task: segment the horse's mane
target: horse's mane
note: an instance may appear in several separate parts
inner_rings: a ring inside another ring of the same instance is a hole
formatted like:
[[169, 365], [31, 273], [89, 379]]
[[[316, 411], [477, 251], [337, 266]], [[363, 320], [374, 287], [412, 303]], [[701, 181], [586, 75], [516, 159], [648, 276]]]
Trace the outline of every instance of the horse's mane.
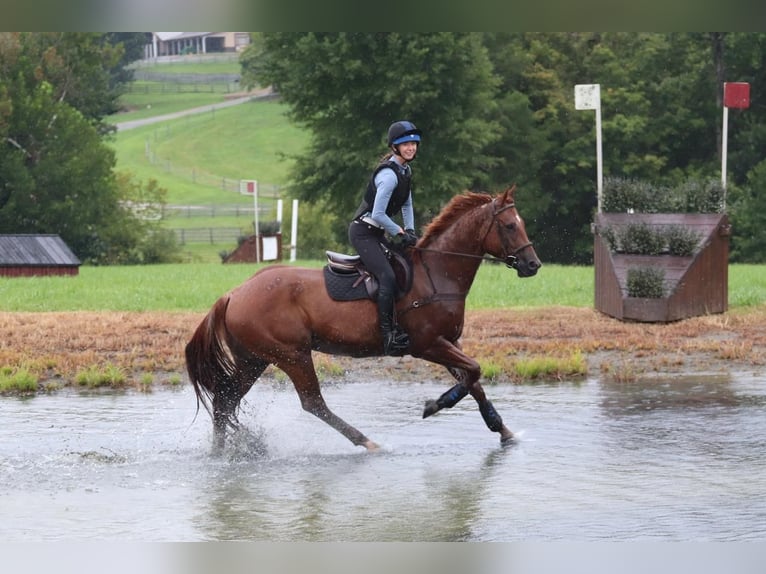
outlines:
[[425, 229], [419, 245], [423, 247], [427, 246], [434, 238], [438, 236], [464, 214], [474, 208], [492, 201], [492, 196], [486, 193], [465, 192], [460, 195], [454, 196], [450, 201], [433, 220], [429, 223]]

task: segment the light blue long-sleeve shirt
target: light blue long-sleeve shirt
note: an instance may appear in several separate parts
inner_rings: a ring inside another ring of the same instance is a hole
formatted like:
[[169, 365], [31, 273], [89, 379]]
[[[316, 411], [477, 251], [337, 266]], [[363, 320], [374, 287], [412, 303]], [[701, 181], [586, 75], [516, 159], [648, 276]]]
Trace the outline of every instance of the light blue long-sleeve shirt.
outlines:
[[[386, 208], [398, 183], [397, 174], [390, 168], [383, 168], [376, 175], [374, 181], [377, 190], [373, 207], [370, 216], [392, 236], [396, 235], [404, 229], [414, 229], [414, 212], [411, 192], [401, 208], [403, 224], [402, 228], [386, 214]], [[394, 155], [392, 159], [401, 165], [403, 164], [398, 156]], [[410, 170], [409, 165], [404, 168]]]

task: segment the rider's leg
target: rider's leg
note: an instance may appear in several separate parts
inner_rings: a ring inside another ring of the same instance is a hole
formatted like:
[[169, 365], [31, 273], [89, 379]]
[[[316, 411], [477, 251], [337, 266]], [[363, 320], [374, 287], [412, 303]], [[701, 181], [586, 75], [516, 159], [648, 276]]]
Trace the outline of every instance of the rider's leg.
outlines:
[[377, 308], [381, 334], [383, 341], [384, 354], [391, 355], [402, 355], [409, 348], [409, 338], [407, 334], [397, 329], [394, 324], [394, 312], [396, 285], [396, 278], [384, 251], [380, 244], [383, 239], [384, 233], [382, 229], [378, 229], [361, 222], [353, 222], [349, 228], [349, 239], [356, 249], [369, 271], [378, 278], [379, 286], [377, 300]]
[[381, 335], [383, 340], [383, 351], [385, 355], [400, 355], [406, 352], [409, 347], [409, 337], [406, 332], [396, 327], [393, 320], [395, 299], [395, 291], [388, 286], [384, 286], [382, 280], [379, 285], [377, 304]]

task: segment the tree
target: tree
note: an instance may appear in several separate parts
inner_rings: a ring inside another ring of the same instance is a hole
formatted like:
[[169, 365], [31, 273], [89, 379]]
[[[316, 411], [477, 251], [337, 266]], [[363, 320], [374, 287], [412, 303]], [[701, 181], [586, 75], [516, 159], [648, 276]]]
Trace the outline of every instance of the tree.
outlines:
[[[243, 56], [243, 77], [250, 83], [273, 84], [290, 107], [290, 118], [309, 129], [313, 138], [309, 152], [297, 160], [294, 178], [296, 194], [313, 202], [322, 196], [339, 221], [344, 223], [357, 204], [376, 155], [381, 153], [385, 127], [392, 121], [407, 116], [426, 132], [416, 171], [418, 222], [426, 222], [451, 195], [463, 189], [499, 190], [506, 185], [519, 183], [518, 199], [530, 234], [543, 260], [565, 263], [590, 263], [593, 243], [590, 227], [597, 204], [594, 115], [574, 111], [573, 87], [577, 84], [601, 84], [604, 175], [651, 181], [653, 185], [677, 185], [688, 179], [704, 180], [720, 174], [721, 81], [750, 81], [753, 95], [766, 93], [766, 35], [737, 33], [602, 33], [370, 34], [260, 33]], [[757, 195], [751, 187], [762, 180], [760, 173], [750, 173], [761, 161], [766, 142], [766, 100], [754, 96], [750, 110], [730, 113], [729, 166], [731, 184], [742, 188], [738, 200]], [[753, 242], [739, 241], [737, 219], [749, 217], [742, 209], [732, 215], [737, 257], [757, 256]], [[345, 237], [345, 225], [339, 225], [335, 235]]]
[[499, 125], [496, 119], [496, 80], [479, 34], [434, 33], [424, 34], [383, 33], [264, 33], [257, 36], [243, 56], [243, 77], [263, 85], [274, 85], [290, 108], [290, 118], [310, 130], [312, 137], [309, 151], [297, 159], [293, 177], [295, 194], [305, 200], [329, 199], [325, 204], [345, 223], [336, 230], [336, 236], [346, 243], [346, 224], [360, 201], [370, 173], [378, 158], [386, 151], [385, 136], [389, 124], [400, 119], [412, 120], [424, 133], [423, 147], [418, 156], [414, 184], [417, 190], [416, 217], [420, 223], [427, 221], [455, 194], [467, 189], [484, 189], [489, 182], [489, 173], [499, 160], [486, 152], [488, 144], [498, 139]]
[[[92, 36], [85, 34], [2, 34], [0, 38], [0, 233], [58, 233], [82, 260], [92, 262], [137, 262], [144, 239], [138, 231], [149, 232], [148, 225], [134, 215], [129, 202], [137, 188], [118, 183], [114, 173], [115, 159], [113, 150], [103, 142], [99, 118], [110, 98], [109, 91], [89, 82], [104, 80], [106, 75], [103, 60], [94, 57]], [[73, 55], [79, 52], [84, 53], [81, 60]]]

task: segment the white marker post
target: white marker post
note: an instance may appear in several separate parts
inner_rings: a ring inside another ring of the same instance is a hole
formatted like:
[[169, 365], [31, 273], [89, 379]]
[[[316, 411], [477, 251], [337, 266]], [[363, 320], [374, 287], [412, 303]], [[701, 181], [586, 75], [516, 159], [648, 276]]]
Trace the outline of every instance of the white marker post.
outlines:
[[292, 203], [292, 216], [291, 235], [290, 262], [296, 262], [297, 237], [298, 215], [298, 205], [299, 203], [297, 199], [294, 199]]
[[597, 164], [597, 185], [598, 213], [602, 212], [603, 177], [602, 164], [601, 114], [600, 89], [600, 84], [588, 84], [584, 85], [576, 85], [574, 90], [575, 98], [575, 108], [578, 110], [595, 110], [596, 114], [596, 142]]
[[723, 99], [723, 114], [722, 137], [721, 158], [722, 162], [721, 173], [721, 179], [723, 190], [723, 209], [726, 210], [727, 164], [728, 130], [728, 109], [732, 108], [745, 109], [749, 107], [750, 94], [749, 83], [741, 82], [732, 83], [726, 82], [723, 85], [724, 96]]
[[258, 182], [253, 180], [254, 215], [254, 226], [256, 249], [256, 262], [261, 263], [259, 223], [258, 202]]

